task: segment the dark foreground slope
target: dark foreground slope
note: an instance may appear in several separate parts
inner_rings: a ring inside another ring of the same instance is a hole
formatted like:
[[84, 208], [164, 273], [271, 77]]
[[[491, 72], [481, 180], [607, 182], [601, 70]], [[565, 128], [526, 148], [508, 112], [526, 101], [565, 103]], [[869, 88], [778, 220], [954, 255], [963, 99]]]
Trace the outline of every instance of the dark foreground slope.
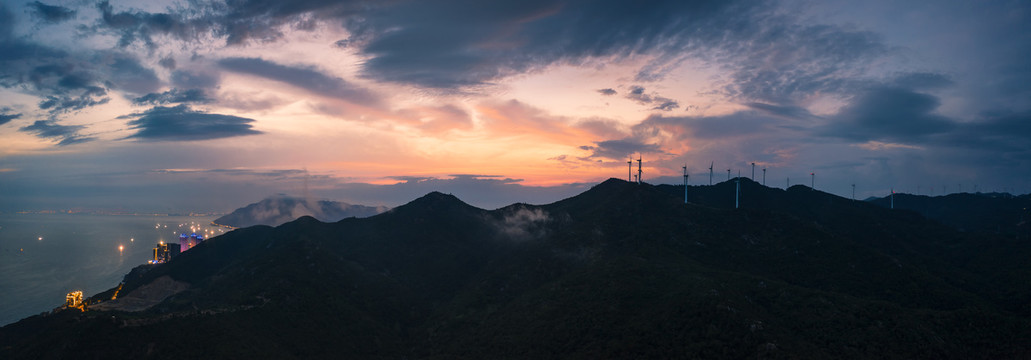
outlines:
[[[794, 211], [757, 208], [736, 210], [683, 204], [681, 199], [655, 187], [609, 180], [578, 196], [545, 206], [515, 205], [492, 211], [474, 208], [449, 195], [433, 193], [377, 216], [326, 224], [307, 217], [276, 228], [254, 226], [211, 239], [168, 263], [128, 278], [121, 291], [126, 295], [164, 278], [190, 284], [188, 289], [143, 312], [71, 311], [29, 318], [0, 329], [0, 358], [597, 358], [1031, 358], [1031, 333], [1026, 288], [999, 288], [995, 274], [978, 261], [988, 252], [1026, 252], [1029, 246], [967, 236], [907, 212], [893, 212], [867, 204], [839, 204], [815, 194], [783, 194], [798, 203]], [[861, 217], [853, 224], [816, 220], [831, 209]], [[1003, 265], [1027, 273], [1025, 261]], [[811, 206], [820, 212], [801, 216]]]

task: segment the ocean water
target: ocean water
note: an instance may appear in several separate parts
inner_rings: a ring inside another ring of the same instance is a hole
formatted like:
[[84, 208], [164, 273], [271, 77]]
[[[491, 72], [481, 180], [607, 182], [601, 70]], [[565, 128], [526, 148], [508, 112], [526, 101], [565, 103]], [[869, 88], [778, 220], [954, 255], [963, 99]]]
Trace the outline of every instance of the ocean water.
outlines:
[[63, 304], [67, 293], [80, 289], [87, 297], [117, 286], [122, 279], [133, 267], [146, 263], [151, 257], [153, 248], [159, 241], [178, 242], [178, 234], [194, 232], [212, 237], [226, 230], [211, 225], [212, 217], [131, 216], [51, 214], [2, 214], [0, 218], [0, 327], [26, 317], [49, 311]]

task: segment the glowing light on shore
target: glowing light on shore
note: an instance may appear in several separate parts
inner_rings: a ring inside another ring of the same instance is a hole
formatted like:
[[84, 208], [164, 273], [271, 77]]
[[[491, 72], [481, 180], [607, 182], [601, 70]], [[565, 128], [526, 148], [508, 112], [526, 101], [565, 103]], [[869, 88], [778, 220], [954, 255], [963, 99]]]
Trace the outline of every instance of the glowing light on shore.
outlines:
[[120, 252], [120, 253], [124, 251], [124, 247], [123, 245], [119, 245], [118, 248], [118, 249]]

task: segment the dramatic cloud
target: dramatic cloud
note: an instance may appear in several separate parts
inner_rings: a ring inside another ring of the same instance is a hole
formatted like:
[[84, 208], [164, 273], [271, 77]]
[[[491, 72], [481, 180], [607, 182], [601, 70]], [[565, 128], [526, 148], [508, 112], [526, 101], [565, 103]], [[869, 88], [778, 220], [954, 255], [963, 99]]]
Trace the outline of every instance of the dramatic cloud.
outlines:
[[604, 158], [612, 160], [620, 160], [636, 154], [650, 153], [651, 154], [664, 152], [658, 144], [648, 144], [632, 139], [622, 139], [620, 140], [608, 140], [596, 142], [594, 146], [581, 146], [581, 150], [587, 150], [593, 152], [587, 159], [600, 158]]
[[45, 22], [56, 23], [64, 21], [73, 18], [77, 11], [63, 7], [44, 4], [38, 1], [34, 1], [27, 5], [32, 9], [34, 15], [35, 15]]
[[19, 113], [17, 114], [13, 114], [9, 113], [9, 109], [0, 109], [0, 125], [6, 124], [7, 123], [14, 119], [20, 118], [23, 115]]
[[874, 61], [890, 53], [890, 47], [884, 43], [882, 36], [876, 33], [829, 25], [801, 25], [793, 23], [791, 18], [772, 14], [759, 14], [752, 24], [739, 24], [744, 28], [734, 30], [733, 40], [716, 48], [720, 50], [719, 60], [725, 61], [725, 66], [731, 73], [731, 82], [723, 88], [727, 95], [747, 100], [779, 104], [792, 103], [808, 95], [819, 93], [847, 93], [864, 84], [864, 75]]
[[[261, 193], [298, 179], [221, 171], [187, 172], [232, 164], [261, 170], [305, 165], [328, 176], [321, 190], [357, 197], [349, 202], [404, 202], [433, 190], [462, 192], [462, 198], [496, 204], [551, 191], [505, 177], [448, 177], [449, 173], [503, 173], [531, 184], [596, 181], [621, 174], [627, 155], [643, 153], [646, 179], [678, 181], [680, 166], [716, 162], [721, 169], [744, 169], [753, 161], [767, 165], [780, 186], [819, 169], [834, 169], [823, 181], [867, 182], [871, 192], [909, 182], [964, 176], [1028, 188], [1031, 169], [1031, 76], [1027, 59], [1031, 57], [1031, 7], [1025, 2], [842, 1], [680, 0], [540, 0], [518, 1], [417, 0], [181, 1], [150, 3], [28, 0], [0, 2], [0, 125], [4, 130], [4, 160], [37, 195], [60, 192], [35, 185], [48, 176], [83, 185], [67, 165], [90, 164], [81, 174], [138, 172], [136, 194], [144, 194], [152, 180], [179, 191], [176, 180], [193, 177], [195, 189], [207, 186], [200, 177], [224, 179], [219, 191], [251, 192], [233, 184], [262, 183]], [[28, 134], [62, 145], [93, 141], [59, 151], [46, 151]], [[170, 140], [190, 141], [261, 133], [265, 135], [177, 145]], [[107, 195], [121, 194], [122, 188], [94, 181]], [[384, 183], [392, 178], [406, 180], [396, 185], [349, 184], [343, 182]], [[90, 190], [51, 182], [73, 194]], [[131, 114], [115, 122], [109, 114]]]
[[108, 103], [111, 98], [96, 98], [96, 97], [105, 95], [107, 91], [98, 87], [89, 87], [82, 95], [76, 96], [48, 96], [41, 100], [38, 105], [40, 109], [47, 110], [53, 115], [59, 114], [71, 111], [75, 111], [94, 106]]
[[143, 105], [147, 104], [154, 105], [161, 105], [173, 103], [209, 103], [214, 100], [207, 96], [203, 90], [199, 89], [178, 90], [174, 88], [162, 93], [152, 93], [133, 99], [133, 102], [138, 105]]
[[255, 120], [229, 115], [211, 114], [193, 110], [184, 104], [173, 107], [155, 107], [142, 113], [128, 115], [120, 117], [124, 119], [135, 118], [128, 122], [129, 127], [138, 132], [128, 137], [144, 140], [169, 141], [183, 141], [204, 140], [256, 134], [262, 133], [253, 129], [251, 124]]
[[188, 71], [178, 70], [172, 72], [170, 78], [173, 85], [180, 88], [191, 88], [210, 89], [216, 87], [220, 80], [219, 74], [217, 73], [204, 71]]
[[104, 69], [107, 74], [106, 81], [113, 84], [113, 87], [132, 93], [139, 94], [145, 94], [157, 90], [160, 85], [160, 81], [153, 70], [140, 64], [139, 60], [133, 56], [122, 54], [110, 54], [97, 59], [107, 64], [108, 68]]
[[874, 140], [883, 140], [907, 142], [918, 141], [928, 135], [947, 132], [955, 127], [955, 123], [949, 119], [934, 113], [940, 104], [939, 98], [930, 95], [896, 87], [877, 87], [868, 90], [858, 96], [848, 105], [843, 108], [832, 120], [823, 134], [858, 142]]
[[893, 81], [893, 85], [900, 88], [913, 89], [935, 89], [947, 87], [955, 84], [951, 78], [943, 74], [926, 72], [918, 72], [916, 73], [907, 73], [897, 76]]
[[150, 48], [155, 48], [156, 44], [152, 38], [156, 35], [169, 35], [182, 40], [196, 39], [201, 34], [208, 32], [214, 27], [209, 19], [202, 18], [190, 20], [180, 14], [158, 13], [150, 13], [139, 11], [132, 11], [115, 13], [109, 1], [103, 1], [96, 4], [101, 13], [101, 24], [106, 27], [120, 34], [119, 46], [126, 47], [137, 41], [141, 41]]
[[[365, 2], [303, 1], [284, 5], [261, 1], [239, 1], [202, 10], [185, 10], [167, 13], [116, 12], [107, 1], [99, 3], [104, 27], [118, 32], [123, 46], [139, 41], [153, 48], [155, 35], [161, 34], [188, 41], [197, 39], [202, 34], [225, 38], [228, 45], [281, 40], [285, 27], [310, 31], [317, 20], [344, 23], [352, 37], [335, 42], [336, 47], [355, 49], [368, 58], [363, 64], [364, 74], [373, 79], [443, 89], [454, 89], [491, 83], [509, 75], [534, 71], [555, 63], [574, 63], [587, 58], [621, 58], [648, 53], [657, 56], [636, 75], [637, 81], [659, 81], [688, 57], [702, 59], [730, 70], [732, 82], [723, 87], [726, 94], [749, 100], [782, 103], [816, 92], [837, 92], [851, 86], [853, 76], [862, 75], [866, 63], [891, 52], [877, 33], [824, 24], [804, 25], [765, 2], [747, 0], [729, 1], [654, 1], [645, 6], [633, 1], [613, 0], [598, 2], [555, 0], [471, 3], [455, 0], [428, 3], [419, 1]], [[657, 102], [656, 110], [673, 110], [675, 103]]]
[[936, 146], [947, 147], [959, 146], [981, 150], [986, 150], [996, 154], [1001, 154], [1008, 158], [1019, 157], [1024, 162], [1031, 162], [1031, 131], [1031, 112], [997, 115], [989, 115], [971, 122], [956, 124], [952, 132], [932, 138]]
[[364, 104], [378, 104], [378, 99], [367, 90], [354, 85], [340, 78], [329, 76], [311, 67], [294, 67], [277, 64], [258, 58], [227, 58], [219, 61], [219, 65], [227, 70], [261, 77], [286, 83], [312, 92], [321, 95]]
[[761, 111], [770, 115], [783, 117], [790, 119], [805, 119], [814, 118], [815, 116], [803, 107], [787, 105], [783, 106], [761, 103], [754, 103], [743, 104], [753, 109]]
[[95, 140], [95, 138], [78, 134], [85, 127], [76, 125], [61, 125], [51, 120], [37, 120], [31, 125], [20, 128], [20, 131], [31, 133], [41, 138], [58, 140], [57, 145], [63, 146], [86, 142]]
[[670, 111], [680, 107], [677, 101], [664, 97], [660, 96], [655, 93], [649, 94], [645, 93], [645, 88], [638, 86], [631, 86], [629, 93], [625, 97], [643, 105], [656, 105], [651, 109], [655, 110]]

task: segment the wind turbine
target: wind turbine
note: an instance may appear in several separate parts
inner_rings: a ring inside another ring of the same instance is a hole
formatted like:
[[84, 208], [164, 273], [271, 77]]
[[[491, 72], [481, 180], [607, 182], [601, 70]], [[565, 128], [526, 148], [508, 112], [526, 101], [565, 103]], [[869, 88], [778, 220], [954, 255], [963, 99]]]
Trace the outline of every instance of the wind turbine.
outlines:
[[632, 156], [631, 156], [628, 161], [628, 182], [632, 182], [632, 163], [633, 161]]
[[637, 157], [637, 184], [641, 184], [641, 157], [639, 154]]
[[714, 162], [711, 162], [709, 169], [710, 171], [710, 179], [709, 183], [710, 187], [712, 185], [713, 177], [713, 168]]
[[815, 190], [815, 172], [811, 173], [811, 190]]
[[763, 173], [763, 180], [762, 178], [763, 183], [762, 183], [764, 187], [767, 184], [765, 183], [766, 177], [766, 168], [764, 168], [762, 169]]
[[688, 200], [688, 177], [689, 177], [686, 164], [683, 167], [684, 185], [685, 189], [684, 190], [684, 203], [687, 204]]
[[753, 161], [751, 164], [752, 167], [751, 180], [754, 181], [755, 169], [755, 165], [756, 165]]
[[731, 169], [727, 169], [728, 177], [727, 175], [728, 182], [730, 179]]

